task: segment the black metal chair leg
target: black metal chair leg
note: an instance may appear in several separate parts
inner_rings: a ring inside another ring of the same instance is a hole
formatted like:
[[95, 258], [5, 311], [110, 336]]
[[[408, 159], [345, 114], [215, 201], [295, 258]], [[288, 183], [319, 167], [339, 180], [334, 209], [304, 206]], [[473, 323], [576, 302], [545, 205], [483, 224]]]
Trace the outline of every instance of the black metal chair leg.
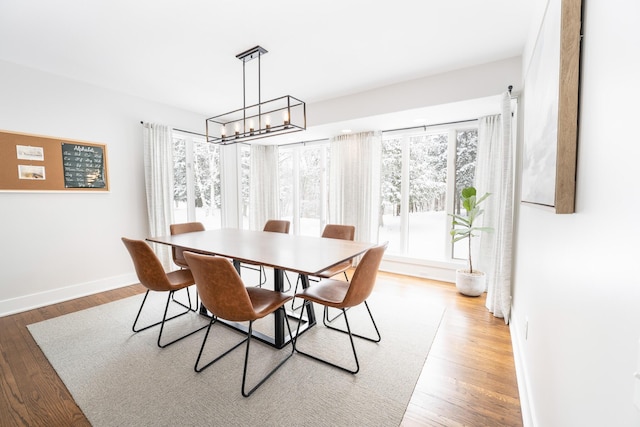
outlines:
[[[183, 303], [175, 298], [175, 293], [172, 293], [172, 301], [180, 305], [185, 308], [187, 308], [191, 311], [197, 311], [198, 304], [196, 299], [196, 304], [194, 308], [192, 305], [191, 298], [188, 286], [185, 290], [187, 294], [188, 302], [188, 306]], [[197, 290], [196, 292], [196, 297], [197, 299]]]
[[[157, 343], [158, 347], [164, 348], [185, 338], [194, 334], [207, 327], [207, 325], [205, 325], [192, 331], [173, 340], [165, 344], [161, 343], [162, 334], [166, 320], [171, 320], [166, 318], [166, 316], [173, 292], [172, 290], [168, 296], [162, 321]], [[193, 310], [190, 309], [179, 315], [185, 314]]]
[[[253, 323], [252, 320], [249, 325], [247, 344], [245, 354], [245, 359], [243, 371], [242, 387], [241, 392], [244, 397], [249, 397], [256, 390], [279, 369], [293, 354], [294, 350], [293, 344], [293, 340], [291, 340], [292, 350], [283, 360], [255, 385], [252, 389], [247, 392], [245, 389], [249, 354], [250, 345], [252, 333], [252, 327]], [[284, 312], [284, 316], [290, 336], [291, 336], [291, 330], [289, 322], [287, 318], [286, 311], [283, 306], [281, 308]]]
[[[143, 301], [140, 307], [135, 320], [132, 327], [132, 331], [137, 333], [158, 325], [163, 323], [163, 322], [171, 320], [181, 316], [188, 313], [190, 310], [185, 311], [171, 317], [167, 319], [163, 319], [157, 322], [139, 329], [136, 329], [136, 325], [138, 321], [143, 308], [147, 298], [150, 291], [147, 290], [143, 299]], [[171, 297], [171, 291], [169, 297]]]
[[241, 345], [249, 338], [246, 337], [241, 341], [205, 365], [201, 367], [198, 366], [208, 337], [212, 326], [217, 319], [213, 316], [210, 322], [209, 322], [205, 336], [203, 339], [202, 343], [194, 368], [194, 372], [200, 372], [207, 368], [222, 358]]
[[293, 293], [294, 295], [293, 299], [291, 301], [291, 308], [294, 312], [295, 311], [303, 307], [304, 306], [304, 302], [300, 305], [297, 307], [295, 307], [295, 295], [297, 292], [301, 279], [301, 275], [299, 273], [296, 282], [295, 288]]
[[[260, 284], [256, 287], [261, 287], [265, 284], [267, 283], [267, 278], [266, 271], [263, 266], [260, 266]], [[288, 292], [292, 287], [291, 282], [288, 276], [286, 271], [284, 271], [284, 276], [286, 279], [289, 285], [288, 289], [281, 291], [284, 292]]]
[[[353, 336], [373, 342], [380, 342], [381, 338], [378, 328], [375, 322], [367, 302], [365, 300], [364, 303], [376, 332], [377, 338], [372, 338], [356, 334], [352, 334]], [[326, 327], [333, 330], [344, 333], [351, 333], [349, 332], [324, 323]], [[341, 315], [346, 314], [347, 310], [343, 309]], [[346, 321], [346, 315], [345, 318]]]
[[[300, 274], [299, 274], [297, 279], [295, 288], [293, 294], [294, 292], [294, 297], [291, 302], [293, 312], [294, 311], [296, 311], [304, 306], [304, 303], [297, 307], [295, 307], [295, 294], [297, 293], [298, 287], [300, 283], [303, 283], [302, 275]], [[310, 278], [308, 278], [308, 281], [319, 282], [319, 280]]]
[[[266, 271], [265, 271], [263, 266], [260, 266], [259, 272], [260, 274], [259, 283], [258, 287], [262, 287], [267, 281]], [[264, 280], [263, 278], [264, 276]]]
[[136, 329], [136, 325], [139, 319], [141, 313], [150, 291], [148, 289], [145, 294], [144, 298], [132, 327], [132, 331], [137, 333], [158, 325], [161, 325], [157, 343], [160, 348], [164, 348], [205, 328], [206, 326], [201, 327], [168, 343], [164, 344], [161, 343], [162, 334], [163, 332], [165, 323], [171, 320], [184, 315], [192, 311], [191, 309], [188, 309], [171, 317], [167, 318], [167, 314], [169, 305], [172, 300], [174, 291], [170, 291], [168, 296], [163, 315], [162, 320], [139, 329]]
[[[336, 314], [333, 318], [329, 319], [329, 310], [328, 312], [329, 307], [325, 306], [324, 308], [323, 317], [323, 324], [328, 327], [331, 327], [327, 324], [334, 321], [341, 316], [342, 316], [343, 312], [341, 309], [338, 314]], [[350, 307], [345, 309], [345, 311], [349, 310], [351, 308]]]
[[286, 271], [284, 271], [284, 276], [286, 279], [288, 283], [289, 287], [285, 290], [281, 291], [284, 292], [288, 292], [292, 289], [292, 285], [290, 280]]
[[[298, 335], [301, 322], [298, 325], [296, 337], [293, 341], [294, 350], [299, 353], [310, 358], [328, 365], [334, 367], [352, 374], [357, 374], [359, 371], [359, 363], [353, 339], [348, 320], [346, 313], [346, 310], [342, 309], [345, 319], [348, 333], [353, 353], [356, 366], [355, 370], [350, 369], [346, 367], [342, 366], [321, 358], [299, 350], [296, 345]], [[305, 305], [310, 303], [309, 301], [305, 301]]]
[[[145, 294], [142, 302], [133, 324], [132, 327], [132, 331], [134, 332], [138, 332], [145, 329], [136, 330], [136, 325], [145, 303], [149, 293], [148, 289]], [[148, 327], [144, 329], [154, 326], [160, 323], [157, 323]]]
[[[282, 366], [293, 354], [294, 350], [293, 345], [293, 341], [291, 341], [292, 349], [290, 353], [274, 368], [253, 387], [247, 393], [246, 388], [246, 379], [247, 375], [249, 354], [252, 334], [253, 321], [250, 321], [246, 337], [241, 341], [214, 359], [203, 366], [199, 367], [200, 360], [212, 326], [215, 323], [216, 319], [212, 318], [208, 325], [207, 330], [200, 349], [194, 368], [195, 372], [200, 372], [207, 368], [237, 348], [245, 342], [247, 343], [245, 353], [245, 359], [243, 369], [243, 373], [241, 393], [245, 397], [249, 397], [256, 390]], [[280, 308], [284, 313], [288, 331], [290, 335], [292, 333], [289, 322], [286, 316], [286, 312], [283, 306]]]

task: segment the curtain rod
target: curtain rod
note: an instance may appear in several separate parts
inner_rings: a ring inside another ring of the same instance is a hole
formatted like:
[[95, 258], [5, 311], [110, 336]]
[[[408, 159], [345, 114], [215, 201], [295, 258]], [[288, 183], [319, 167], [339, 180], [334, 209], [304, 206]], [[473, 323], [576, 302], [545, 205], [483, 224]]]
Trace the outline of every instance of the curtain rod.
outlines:
[[183, 133], [192, 134], [194, 135], [206, 137], [208, 135], [199, 133], [196, 132], [179, 129], [175, 129], [175, 127], [173, 130]]
[[[438, 123], [418, 126], [402, 128], [393, 129], [389, 129], [380, 131], [382, 133], [394, 132], [418, 129], [425, 129], [429, 127], [446, 125], [462, 123], [468, 123], [473, 122], [479, 119], [467, 119], [469, 120], [464, 120], [448, 122]], [[295, 142], [277, 145], [280, 147], [286, 146], [303, 145], [314, 143], [318, 143], [323, 141], [327, 141], [331, 139], [331, 137], [326, 138], [321, 138], [313, 140]]]
[[315, 143], [317, 143], [329, 140], [331, 138], [321, 138], [312, 140], [305, 141], [301, 141], [283, 144], [279, 144], [278, 146], [281, 147], [286, 146], [301, 145], [299, 144], [305, 145]]
[[425, 130], [429, 127], [448, 125], [473, 122], [479, 119], [469, 119], [467, 120], [463, 120], [447, 122], [428, 124], [416, 126], [401, 128], [382, 130], [381, 132], [383, 133], [403, 131], [410, 130], [421, 129], [421, 128]]
[[[199, 133], [191, 131], [174, 128], [172, 128], [172, 130], [184, 133], [196, 135], [206, 137], [206, 135], [204, 134]], [[144, 124], [143, 120], [139, 122], [142, 124]]]

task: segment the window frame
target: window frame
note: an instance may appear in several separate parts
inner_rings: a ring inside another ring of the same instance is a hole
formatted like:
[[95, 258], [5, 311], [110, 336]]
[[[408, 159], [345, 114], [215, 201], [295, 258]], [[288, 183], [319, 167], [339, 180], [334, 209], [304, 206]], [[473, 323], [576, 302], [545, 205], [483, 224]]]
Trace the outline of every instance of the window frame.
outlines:
[[[190, 134], [174, 130], [172, 136], [172, 140], [174, 147], [178, 140], [184, 141], [185, 145], [185, 157], [186, 199], [186, 222], [193, 222], [198, 221], [196, 210], [196, 202], [195, 151], [195, 144], [200, 143], [207, 143], [205, 138], [200, 136], [194, 136]], [[220, 222], [214, 225], [212, 229], [223, 228], [223, 221], [222, 217], [224, 208], [224, 204], [222, 188], [224, 185], [224, 178], [218, 170], [220, 177], [220, 195], [219, 193], [221, 207], [220, 208]], [[172, 199], [172, 215], [175, 216], [175, 209], [173, 205], [175, 201]], [[219, 161], [221, 161], [222, 152], [219, 150], [218, 155]], [[176, 182], [174, 177], [174, 186]], [[212, 228], [209, 224], [208, 228]]]
[[400, 261], [414, 260], [420, 262], [439, 264], [459, 264], [462, 259], [454, 258], [453, 243], [449, 232], [451, 228], [450, 224], [442, 230], [440, 238], [444, 240], [444, 259], [425, 259], [413, 257], [408, 254], [410, 226], [409, 221], [409, 208], [410, 186], [409, 178], [410, 172], [410, 141], [411, 137], [433, 134], [447, 133], [447, 166], [445, 208], [447, 216], [453, 212], [456, 187], [456, 176], [457, 136], [459, 132], [473, 129], [478, 130], [478, 119], [427, 126], [382, 132], [382, 143], [391, 138], [400, 140], [402, 161], [401, 168], [400, 232], [399, 253], [390, 254], [388, 258]]

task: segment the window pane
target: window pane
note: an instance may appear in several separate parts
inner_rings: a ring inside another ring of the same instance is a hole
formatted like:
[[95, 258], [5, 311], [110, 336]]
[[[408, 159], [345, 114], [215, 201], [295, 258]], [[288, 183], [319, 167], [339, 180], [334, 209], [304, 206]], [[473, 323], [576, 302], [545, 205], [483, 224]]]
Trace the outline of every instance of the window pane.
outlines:
[[[174, 168], [174, 197], [173, 214], [175, 223], [199, 221], [208, 229], [216, 229], [221, 227], [221, 210], [219, 160], [219, 147], [212, 144], [208, 144], [203, 141], [194, 141], [194, 139], [177, 136], [174, 140], [173, 150]], [[194, 162], [191, 168], [190, 162]]]
[[299, 171], [300, 179], [300, 229], [296, 234], [316, 236], [320, 234], [321, 210], [322, 197], [321, 193], [322, 175], [323, 173], [321, 161], [321, 155], [322, 149], [318, 146], [312, 146], [310, 147], [302, 147], [300, 155], [300, 167]]
[[401, 139], [387, 139], [382, 141], [381, 190], [381, 211], [379, 217], [379, 242], [389, 241], [387, 253], [400, 253], [403, 251], [401, 237], [401, 220], [400, 216], [401, 200], [402, 160], [402, 148]]
[[408, 240], [407, 255], [416, 258], [438, 260], [446, 259], [446, 244], [444, 231], [447, 226], [446, 199], [447, 153], [448, 140], [447, 133], [441, 133], [417, 136], [409, 139], [409, 171]]
[[221, 210], [220, 187], [219, 147], [217, 145], [199, 141], [194, 143], [194, 174], [195, 196], [195, 220], [203, 223], [207, 229], [217, 229], [221, 228]]
[[249, 229], [249, 212], [250, 178], [250, 150], [249, 146], [240, 146], [241, 182], [241, 225], [243, 229]]
[[294, 206], [294, 167], [293, 169], [294, 162], [293, 158], [294, 154], [293, 148], [279, 149], [279, 184], [280, 188], [279, 192], [280, 208], [280, 218], [291, 221], [293, 224]]
[[174, 138], [173, 142], [174, 178], [174, 193], [173, 197], [174, 203], [173, 209], [174, 221], [178, 223], [188, 222], [187, 205], [187, 179], [186, 156], [186, 140], [183, 138]]
[[[461, 192], [463, 188], [474, 185], [476, 161], [478, 136], [477, 129], [468, 129], [470, 130], [458, 131], [456, 137], [456, 177], [454, 203], [454, 213], [459, 214], [464, 214], [465, 212], [461, 205]], [[455, 243], [453, 247], [453, 258], [460, 259], [467, 259], [468, 255], [468, 242], [463, 240]]]

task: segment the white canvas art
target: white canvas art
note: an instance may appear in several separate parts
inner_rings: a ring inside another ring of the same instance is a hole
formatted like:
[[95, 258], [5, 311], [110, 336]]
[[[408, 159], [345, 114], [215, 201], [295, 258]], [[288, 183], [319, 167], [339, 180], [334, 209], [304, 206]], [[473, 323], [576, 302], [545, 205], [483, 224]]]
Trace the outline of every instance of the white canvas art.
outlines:
[[561, 1], [551, 1], [548, 6], [527, 74], [527, 84], [525, 102], [524, 141], [522, 189], [522, 201], [554, 207], [555, 201], [558, 127], [558, 105], [560, 62], [560, 36], [561, 31], [560, 14]]

